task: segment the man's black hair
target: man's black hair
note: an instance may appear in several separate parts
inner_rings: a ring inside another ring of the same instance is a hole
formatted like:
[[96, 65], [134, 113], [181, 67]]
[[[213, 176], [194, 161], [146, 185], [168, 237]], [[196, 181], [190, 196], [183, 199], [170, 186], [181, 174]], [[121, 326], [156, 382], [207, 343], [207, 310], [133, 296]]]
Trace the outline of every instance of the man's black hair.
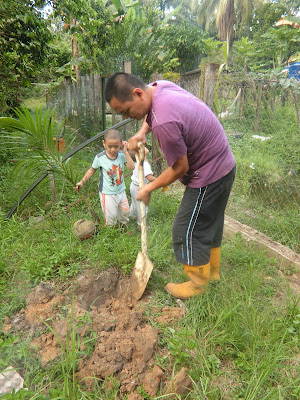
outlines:
[[148, 86], [141, 80], [133, 75], [126, 73], [116, 73], [108, 78], [105, 88], [105, 100], [109, 103], [113, 97], [122, 102], [128, 101], [132, 99], [132, 90], [135, 88], [139, 88], [144, 89]]

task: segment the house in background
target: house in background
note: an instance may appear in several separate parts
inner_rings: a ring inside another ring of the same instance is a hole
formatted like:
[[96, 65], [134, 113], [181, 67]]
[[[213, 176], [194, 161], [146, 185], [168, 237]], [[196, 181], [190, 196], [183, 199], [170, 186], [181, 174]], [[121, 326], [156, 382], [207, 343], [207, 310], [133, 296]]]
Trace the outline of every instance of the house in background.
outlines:
[[296, 62], [298, 63], [294, 63], [289, 66], [288, 66], [281, 72], [283, 73], [287, 73], [287, 78], [294, 78], [299, 81], [300, 81], [300, 62]]

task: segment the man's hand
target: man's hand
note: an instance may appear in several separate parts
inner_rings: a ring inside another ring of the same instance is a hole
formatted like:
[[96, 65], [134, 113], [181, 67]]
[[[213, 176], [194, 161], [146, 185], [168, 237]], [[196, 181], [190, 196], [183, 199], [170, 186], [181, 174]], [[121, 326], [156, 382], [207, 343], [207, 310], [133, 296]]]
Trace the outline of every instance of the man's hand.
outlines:
[[141, 142], [145, 145], [146, 145], [146, 135], [150, 133], [150, 128], [145, 119], [142, 125], [140, 130], [134, 136], [129, 139], [128, 144], [128, 149], [130, 150], [137, 151], [139, 150], [138, 143]]
[[151, 197], [151, 193], [148, 189], [147, 186], [149, 185], [145, 185], [143, 188], [138, 190], [137, 196], [136, 200], [141, 201], [143, 201], [147, 207], [149, 205]]
[[146, 135], [139, 131], [137, 134], [130, 138], [128, 142], [128, 146], [129, 150], [138, 151], [139, 151], [138, 143], [141, 142], [145, 145], [146, 145], [147, 141], [146, 140]]

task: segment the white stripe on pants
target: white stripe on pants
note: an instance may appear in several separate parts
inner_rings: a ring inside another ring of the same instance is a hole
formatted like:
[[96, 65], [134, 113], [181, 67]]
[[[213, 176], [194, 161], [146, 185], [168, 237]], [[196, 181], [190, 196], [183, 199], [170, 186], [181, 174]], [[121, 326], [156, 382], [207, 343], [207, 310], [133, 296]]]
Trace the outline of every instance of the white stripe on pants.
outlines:
[[122, 224], [127, 224], [129, 220], [129, 206], [128, 201], [125, 190], [123, 192], [116, 194], [104, 194], [99, 192], [101, 207], [103, 211], [105, 220], [105, 226], [107, 225], [114, 226], [118, 221]]

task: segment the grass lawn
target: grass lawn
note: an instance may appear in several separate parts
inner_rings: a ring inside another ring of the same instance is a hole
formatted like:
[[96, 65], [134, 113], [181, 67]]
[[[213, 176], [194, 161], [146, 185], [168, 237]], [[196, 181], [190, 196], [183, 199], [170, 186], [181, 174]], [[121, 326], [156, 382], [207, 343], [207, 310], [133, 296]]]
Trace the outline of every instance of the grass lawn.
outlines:
[[[149, 394], [143, 384], [137, 383], [136, 397], [120, 393], [121, 383], [113, 372], [106, 379], [94, 377], [95, 383], [92, 391], [77, 378], [80, 361], [90, 359], [92, 352], [105, 341], [97, 332], [91, 321], [93, 310], [89, 309], [80, 319], [80, 326], [88, 331], [89, 339], [83, 343], [74, 330], [69, 341], [58, 358], [45, 365], [29, 344], [43, 334], [59, 338], [52, 324], [54, 317], [60, 318], [68, 311], [62, 309], [45, 319], [41, 330], [2, 330], [28, 307], [28, 296], [40, 283], [59, 289], [72, 286], [72, 281], [87, 271], [107, 271], [113, 268], [129, 278], [140, 247], [140, 234], [134, 221], [130, 221], [127, 231], [103, 227], [103, 219], [97, 194], [89, 196], [92, 205], [100, 217], [100, 230], [94, 238], [80, 242], [71, 231], [76, 220], [92, 217], [86, 205], [72, 189], [71, 184], [56, 177], [58, 204], [52, 205], [48, 177], [27, 197], [9, 221], [4, 216], [33, 181], [29, 173], [20, 170], [17, 177], [7, 175], [15, 161], [12, 152], [3, 147], [1, 170], [6, 179], [1, 182], [0, 213], [1, 218], [0, 241], [1, 256], [0, 267], [0, 372], [12, 365], [25, 379], [24, 386], [29, 389], [1, 397], [7, 399], [59, 399], [150, 400], [159, 399], [220, 400], [300, 400], [299, 327], [300, 323], [299, 294], [292, 291], [287, 281], [279, 272], [275, 261], [242, 240], [239, 234], [232, 238], [224, 238], [222, 249], [221, 281], [217, 284], [212, 284], [198, 296], [184, 301], [184, 316], [163, 325], [157, 318], [164, 308], [180, 308], [180, 304], [164, 290], [165, 283], [186, 281], [182, 266], [176, 263], [172, 248], [172, 223], [182, 195], [182, 186], [173, 183], [166, 192], [157, 191], [153, 194], [149, 209], [148, 254], [155, 267], [147, 287], [148, 299], [141, 310], [144, 319], [158, 334], [158, 345], [150, 366], [159, 366], [168, 382], [185, 367], [192, 382], [190, 389], [183, 394], [167, 395], [165, 385], [158, 386], [155, 396]], [[296, 201], [289, 207], [283, 199], [282, 185], [289, 180], [293, 195], [298, 189], [298, 138], [294, 131], [284, 136], [284, 127], [278, 123], [278, 131], [259, 132], [263, 134], [271, 133], [272, 139], [264, 142], [255, 142], [245, 126], [243, 139], [230, 139], [237, 162], [239, 177], [236, 181], [228, 209], [233, 217], [242, 215], [244, 223], [253, 222], [255, 227], [276, 240], [285, 239], [285, 244], [296, 250], [299, 245], [293, 232], [298, 232]], [[89, 166], [97, 150], [96, 144], [73, 157], [81, 162], [74, 171], [80, 179]], [[82, 193], [88, 195], [96, 191], [98, 177], [94, 177], [84, 187]], [[261, 195], [268, 191], [273, 200], [272, 204]], [[126, 181], [128, 198], [130, 179], [128, 175]], [[71, 316], [71, 328], [75, 319], [72, 309]], [[112, 328], [107, 337], [116, 332]], [[37, 223], [37, 216], [44, 217]]]
[[[171, 232], [172, 221], [180, 200], [181, 192], [177, 185], [171, 185], [168, 192], [154, 192], [149, 210], [149, 223], [151, 227], [148, 234], [149, 257], [155, 266], [147, 288], [153, 293], [144, 313], [149, 323], [159, 330], [159, 348], [154, 361], [165, 373], [170, 378], [183, 367], [187, 368], [193, 383], [191, 391], [183, 396], [177, 395], [176, 399], [204, 400], [227, 399], [300, 399], [299, 350], [299, 336], [300, 312], [296, 294], [291, 291], [287, 282], [278, 272], [275, 260], [270, 259], [244, 242], [239, 235], [230, 240], [225, 238], [222, 249], [221, 282], [212, 285], [202, 294], [183, 303], [187, 311], [182, 319], [167, 325], [160, 325], [155, 318], [158, 307], [179, 306], [164, 290], [164, 285], [170, 281], [181, 282], [185, 280], [181, 266], [175, 260], [172, 249]], [[45, 218], [39, 225], [25, 214], [1, 221], [0, 308], [0, 322], [4, 323], [6, 317], [11, 317], [26, 306], [26, 296], [40, 282], [52, 282], [56, 285], [66, 283], [86, 269], [104, 270], [114, 266], [129, 276], [140, 247], [140, 234], [136, 228], [135, 221], [131, 221], [127, 232], [102, 227], [95, 238], [80, 242], [72, 234], [72, 223], [81, 218], [90, 218], [84, 202], [74, 205], [67, 213], [61, 204], [50, 212], [40, 212]], [[28, 391], [21, 390], [17, 394], [5, 395], [4, 399], [119, 399], [128, 397], [118, 397], [118, 383], [111, 376], [109, 387], [106, 381], [100, 381], [91, 393], [78, 383], [68, 369], [70, 364], [67, 356], [45, 367], [29, 348], [30, 336], [23, 336], [22, 332], [5, 334], [3, 331], [0, 335], [0, 371], [11, 365], [22, 373]], [[142, 399], [166, 399], [163, 389], [154, 397], [149, 396], [141, 386], [139, 392]], [[103, 221], [97, 195], [92, 195], [91, 201]], [[83, 357], [73, 349], [75, 359]]]

